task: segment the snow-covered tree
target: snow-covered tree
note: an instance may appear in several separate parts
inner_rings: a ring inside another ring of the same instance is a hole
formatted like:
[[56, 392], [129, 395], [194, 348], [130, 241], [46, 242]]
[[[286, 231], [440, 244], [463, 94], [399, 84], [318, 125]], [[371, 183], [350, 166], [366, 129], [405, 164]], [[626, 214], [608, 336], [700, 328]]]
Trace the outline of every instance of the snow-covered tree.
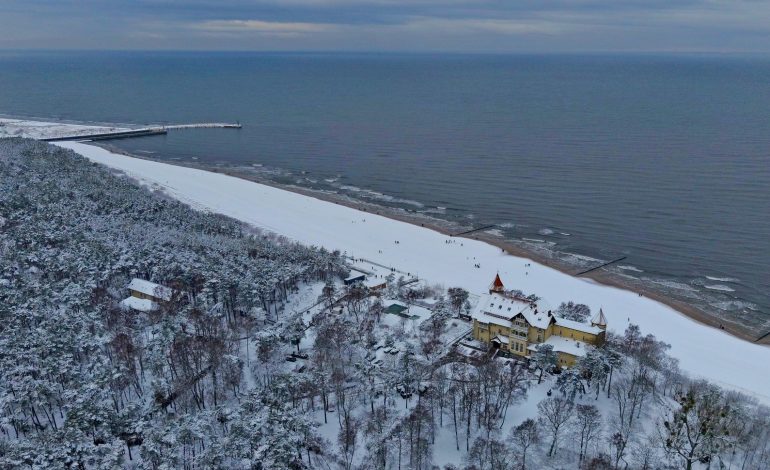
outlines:
[[545, 371], [549, 371], [558, 365], [558, 355], [553, 349], [553, 345], [547, 344], [538, 344], [534, 352], [531, 357], [531, 360], [539, 370], [538, 381], [539, 385], [542, 381], [543, 375]]
[[576, 303], [570, 301], [568, 302], [562, 302], [556, 310], [556, 314], [561, 317], [566, 319], [580, 322], [584, 322], [590, 317], [591, 313], [590, 309], [587, 305]]

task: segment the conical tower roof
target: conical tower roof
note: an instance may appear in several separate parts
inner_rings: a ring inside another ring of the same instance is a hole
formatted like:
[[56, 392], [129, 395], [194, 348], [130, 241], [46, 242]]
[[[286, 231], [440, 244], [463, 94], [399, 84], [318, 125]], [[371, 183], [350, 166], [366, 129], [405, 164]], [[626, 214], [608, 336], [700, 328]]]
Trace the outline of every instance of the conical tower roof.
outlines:
[[602, 309], [600, 308], [599, 312], [595, 315], [591, 321], [591, 324], [598, 327], [602, 328], [606, 328], [607, 324], [607, 320], [604, 314]]
[[503, 292], [504, 290], [504, 285], [498, 273], [495, 278], [493, 282], [490, 286], [490, 292]]

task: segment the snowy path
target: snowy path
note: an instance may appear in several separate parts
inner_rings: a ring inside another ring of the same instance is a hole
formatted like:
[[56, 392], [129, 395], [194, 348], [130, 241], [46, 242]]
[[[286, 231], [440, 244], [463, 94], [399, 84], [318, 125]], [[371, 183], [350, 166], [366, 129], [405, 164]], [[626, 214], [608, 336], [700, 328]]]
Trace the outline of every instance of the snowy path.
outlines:
[[[220, 174], [113, 154], [101, 148], [73, 142], [57, 144], [72, 149], [92, 160], [120, 170], [150, 185], [163, 187], [167, 193], [197, 208], [206, 208], [283, 235], [300, 242], [345, 251], [348, 255], [369, 260], [418, 275], [431, 283], [441, 283], [447, 287], [461, 286], [476, 294], [486, 290], [495, 273], [499, 272], [507, 287], [538, 295], [555, 307], [561, 302], [571, 300], [589, 305], [593, 311], [603, 308], [609, 322], [609, 329], [622, 332], [630, 321], [640, 325], [644, 333], [651, 333], [672, 345], [671, 355], [680, 360], [681, 368], [691, 374], [749, 393], [770, 405], [770, 348], [749, 343], [698, 323], [662, 304], [630, 292], [602, 285], [587, 279], [573, 277], [533, 262], [527, 267], [528, 260], [503, 254], [500, 249], [479, 241], [458, 239], [446, 244], [447, 237], [434, 231], [298, 194]], [[480, 262], [481, 270], [473, 267]]]

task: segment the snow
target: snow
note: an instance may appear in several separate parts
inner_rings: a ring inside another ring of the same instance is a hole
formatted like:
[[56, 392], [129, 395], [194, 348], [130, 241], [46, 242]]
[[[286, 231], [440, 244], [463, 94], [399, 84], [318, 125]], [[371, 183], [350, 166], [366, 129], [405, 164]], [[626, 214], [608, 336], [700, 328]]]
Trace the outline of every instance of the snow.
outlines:
[[496, 293], [482, 295], [471, 316], [483, 323], [491, 323], [509, 328], [511, 325], [510, 319], [521, 313], [530, 325], [536, 328], [547, 329], [551, 321], [552, 317], [547, 314], [548, 309], [542, 302], [536, 305], [519, 299], [509, 297]]
[[136, 278], [133, 278], [127, 287], [128, 289], [132, 290], [167, 301], [171, 300], [172, 294], [171, 289], [161, 285], [148, 281]]
[[594, 311], [603, 308], [610, 331], [621, 332], [631, 323], [638, 324], [644, 333], [652, 333], [660, 340], [671, 344], [670, 354], [679, 360], [681, 368], [692, 375], [751, 394], [766, 403], [770, 403], [770, 348], [745, 341], [699, 323], [663, 304], [631, 292], [599, 284], [589, 279], [573, 277], [522, 258], [508, 255], [498, 248], [480, 241], [459, 238], [447, 243], [447, 236], [431, 230], [291, 192], [225, 175], [114, 154], [101, 148], [73, 142], [64, 142], [57, 145], [72, 149], [92, 160], [120, 170], [153, 188], [158, 188], [196, 208], [221, 213], [306, 244], [341, 250], [350, 255], [417, 274], [423, 279], [446, 286], [460, 286], [474, 293], [484, 293], [497, 271], [507, 284], [525, 292], [535, 293], [553, 306], [568, 301], [586, 304]]
[[600, 334], [603, 330], [601, 328], [584, 323], [571, 320], [563, 318], [556, 316], [556, 325], [574, 330], [596, 335]]
[[127, 128], [83, 125], [74, 124], [46, 122], [4, 118], [0, 118], [0, 138], [7, 137], [24, 137], [36, 139], [83, 135], [89, 134], [122, 131], [128, 130]]
[[130, 296], [120, 302], [121, 308], [126, 309], [131, 309], [144, 312], [154, 311], [158, 306], [156, 303], [148, 299], [142, 299], [132, 296]]
[[584, 356], [586, 353], [586, 344], [568, 338], [552, 335], [543, 343], [530, 345], [527, 349], [530, 351], [536, 351], [541, 344], [552, 345], [555, 352], [560, 352], [572, 355], [578, 357]]
[[504, 336], [498, 335], [491, 340], [493, 341], [497, 341], [498, 343], [508, 345], [509, 343], [509, 338]]

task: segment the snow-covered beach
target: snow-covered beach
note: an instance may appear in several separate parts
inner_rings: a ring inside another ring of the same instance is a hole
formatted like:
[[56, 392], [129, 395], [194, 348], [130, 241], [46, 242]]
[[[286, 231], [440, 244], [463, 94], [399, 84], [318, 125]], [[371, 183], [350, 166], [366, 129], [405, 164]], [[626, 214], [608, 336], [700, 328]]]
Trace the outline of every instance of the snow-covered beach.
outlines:
[[651, 333], [672, 346], [670, 353], [686, 372], [750, 394], [770, 404], [770, 348], [750, 343], [700, 323], [657, 301], [586, 279], [573, 277], [551, 268], [505, 253], [499, 248], [482, 241], [460, 238], [450, 239], [445, 235], [422, 227], [300, 194], [226, 175], [135, 158], [114, 153], [102, 148], [80, 143], [68, 142], [57, 145], [72, 149], [92, 160], [117, 169], [198, 209], [221, 213], [306, 244], [341, 250], [351, 256], [398, 268], [432, 283], [463, 287], [474, 293], [484, 292], [495, 273], [499, 273], [508, 287], [536, 294], [552, 305], [571, 300], [587, 304], [594, 310], [603, 309], [609, 321], [609, 329], [621, 333], [629, 323], [639, 324], [644, 333]]

